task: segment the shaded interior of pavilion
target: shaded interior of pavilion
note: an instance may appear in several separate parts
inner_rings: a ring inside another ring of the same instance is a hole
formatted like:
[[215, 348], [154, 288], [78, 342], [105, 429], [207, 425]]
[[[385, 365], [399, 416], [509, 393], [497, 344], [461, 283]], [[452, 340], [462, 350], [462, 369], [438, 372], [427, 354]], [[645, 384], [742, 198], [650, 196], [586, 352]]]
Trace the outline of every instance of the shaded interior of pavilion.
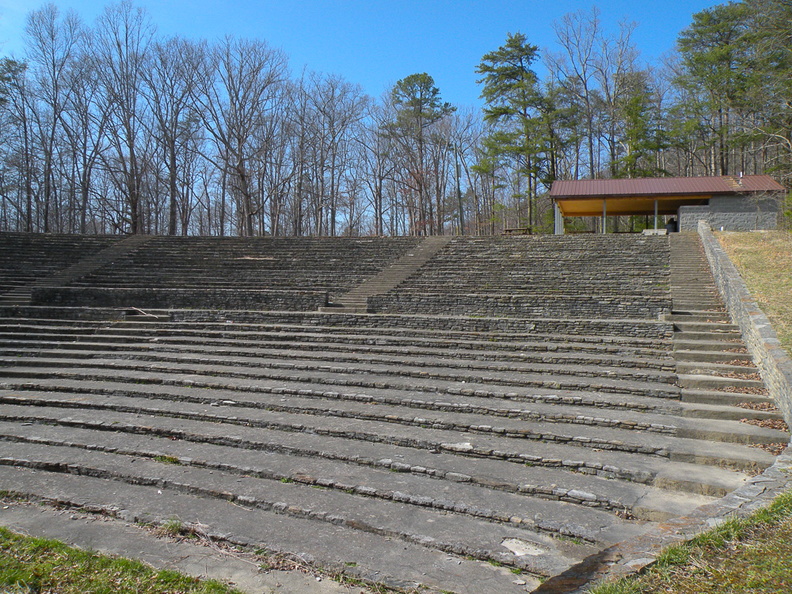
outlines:
[[641, 216], [648, 222], [647, 228], [659, 232], [665, 232], [668, 217], [676, 217], [681, 206], [707, 206], [711, 195], [660, 195], [651, 197], [638, 196], [554, 198], [554, 233], [563, 235], [566, 231], [565, 219], [587, 217], [596, 219], [597, 232], [602, 233], [627, 230], [621, 229], [614, 224], [614, 217]]

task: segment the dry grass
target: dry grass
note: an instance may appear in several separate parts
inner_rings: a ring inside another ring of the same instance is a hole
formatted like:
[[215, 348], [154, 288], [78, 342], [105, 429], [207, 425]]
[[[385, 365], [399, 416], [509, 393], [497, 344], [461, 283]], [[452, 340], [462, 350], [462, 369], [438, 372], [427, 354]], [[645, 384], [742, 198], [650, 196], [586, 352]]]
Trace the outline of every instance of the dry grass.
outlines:
[[717, 237], [732, 261], [738, 269], [750, 291], [770, 320], [784, 348], [792, 357], [792, 233], [788, 231], [763, 231], [746, 233], [728, 232], [715, 233]]

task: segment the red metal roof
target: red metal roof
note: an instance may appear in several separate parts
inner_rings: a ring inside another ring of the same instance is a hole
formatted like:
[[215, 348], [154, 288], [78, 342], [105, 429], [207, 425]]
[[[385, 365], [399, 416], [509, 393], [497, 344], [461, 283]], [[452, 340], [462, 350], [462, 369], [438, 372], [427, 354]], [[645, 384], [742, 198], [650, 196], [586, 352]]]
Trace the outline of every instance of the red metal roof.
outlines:
[[556, 199], [573, 198], [587, 198], [692, 195], [720, 195], [784, 191], [784, 188], [769, 175], [753, 175], [749, 176], [683, 177], [583, 180], [554, 180], [549, 196]]

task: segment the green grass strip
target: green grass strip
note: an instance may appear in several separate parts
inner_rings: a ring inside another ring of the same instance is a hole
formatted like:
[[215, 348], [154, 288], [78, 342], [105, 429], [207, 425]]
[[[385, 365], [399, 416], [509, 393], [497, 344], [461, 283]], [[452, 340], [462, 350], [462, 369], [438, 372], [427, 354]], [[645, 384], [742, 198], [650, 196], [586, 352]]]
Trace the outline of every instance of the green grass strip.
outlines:
[[108, 556], [67, 546], [59, 541], [18, 535], [0, 526], [0, 591], [16, 594], [31, 594], [41, 592], [57, 592], [61, 594], [116, 594], [120, 593], [153, 594], [164, 593], [215, 594], [242, 594], [238, 591], [214, 580], [201, 580], [168, 570], [157, 571], [138, 561]]

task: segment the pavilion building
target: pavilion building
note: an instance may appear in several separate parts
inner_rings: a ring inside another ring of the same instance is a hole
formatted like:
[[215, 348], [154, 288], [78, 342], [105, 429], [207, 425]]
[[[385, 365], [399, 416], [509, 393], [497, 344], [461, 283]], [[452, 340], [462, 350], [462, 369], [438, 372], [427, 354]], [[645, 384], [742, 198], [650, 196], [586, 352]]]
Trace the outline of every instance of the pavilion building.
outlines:
[[598, 217], [600, 232], [607, 230], [607, 216], [641, 215], [653, 217], [655, 229], [666, 229], [658, 217], [677, 216], [678, 231], [695, 230], [700, 220], [707, 221], [713, 229], [738, 231], [776, 228], [785, 188], [768, 175], [741, 175], [735, 176], [577, 180], [558, 180], [553, 183], [550, 193], [554, 206], [556, 234], [564, 234], [564, 218], [569, 217]]

